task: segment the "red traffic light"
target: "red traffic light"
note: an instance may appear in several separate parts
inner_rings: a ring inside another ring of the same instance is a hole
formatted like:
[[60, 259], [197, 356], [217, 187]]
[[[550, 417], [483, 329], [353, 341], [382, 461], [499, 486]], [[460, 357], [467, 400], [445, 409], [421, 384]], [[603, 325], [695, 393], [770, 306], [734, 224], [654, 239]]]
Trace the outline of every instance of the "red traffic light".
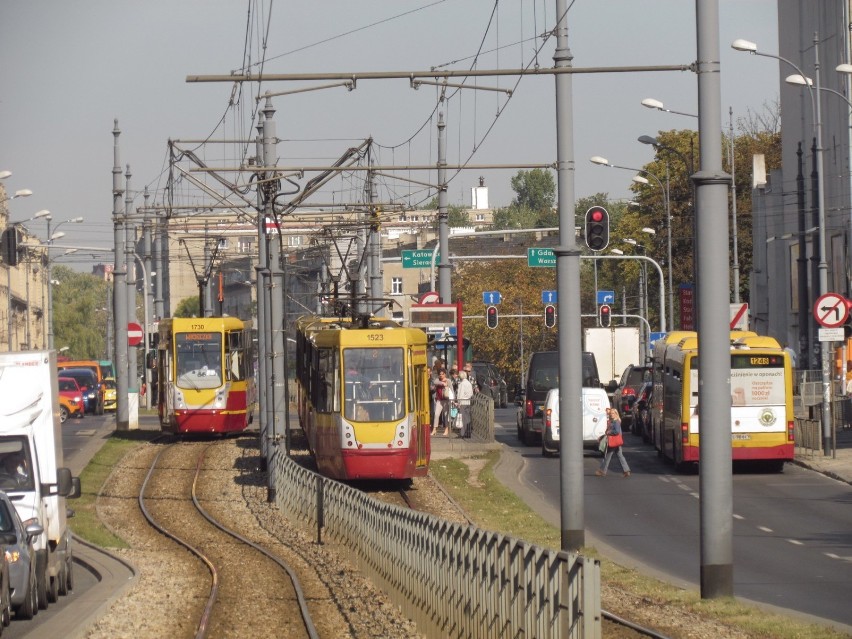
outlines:
[[585, 240], [586, 244], [591, 250], [598, 251], [605, 249], [609, 242], [609, 215], [606, 209], [601, 206], [593, 206], [586, 212], [585, 219]]
[[499, 319], [498, 316], [498, 311], [496, 306], [488, 306], [486, 312], [486, 319], [487, 327], [493, 329], [497, 327]]
[[547, 328], [551, 328], [555, 326], [556, 320], [556, 309], [554, 305], [546, 305], [544, 311], [544, 323]]
[[602, 304], [599, 309], [599, 322], [601, 327], [610, 327], [611, 323], [611, 307], [606, 304]]

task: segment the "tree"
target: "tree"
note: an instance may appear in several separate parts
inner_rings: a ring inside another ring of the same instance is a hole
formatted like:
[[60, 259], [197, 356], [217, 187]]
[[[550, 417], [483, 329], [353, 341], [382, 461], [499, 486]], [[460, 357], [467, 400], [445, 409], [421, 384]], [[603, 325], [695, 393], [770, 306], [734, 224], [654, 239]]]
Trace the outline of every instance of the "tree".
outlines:
[[108, 289], [113, 284], [90, 274], [80, 273], [62, 265], [57, 265], [52, 268], [51, 279], [58, 283], [52, 284], [54, 345], [58, 348], [69, 346], [69, 351], [75, 358], [88, 359], [103, 359], [108, 350], [106, 344], [107, 320], [111, 315], [111, 309], [107, 309]]
[[529, 171], [519, 171], [511, 180], [511, 185], [516, 194], [513, 204], [519, 207], [528, 209], [539, 214], [549, 212], [554, 207], [556, 188], [553, 176], [549, 171], [542, 169], [533, 169]]
[[519, 171], [511, 180], [511, 185], [516, 195], [510, 206], [496, 211], [494, 217], [494, 229], [529, 228], [543, 228], [554, 227], [558, 225], [558, 215], [554, 208], [556, 190], [554, 178], [549, 171], [541, 169], [534, 169], [530, 171]]
[[[457, 261], [453, 282], [453, 292], [456, 299], [461, 300], [466, 315], [478, 315], [482, 318], [465, 320], [464, 335], [471, 340], [475, 359], [493, 362], [503, 373], [510, 387], [519, 383], [524, 365], [521, 361], [521, 339], [525, 356], [535, 351], [554, 350], [557, 345], [557, 330], [544, 327], [544, 306], [541, 301], [542, 290], [556, 290], [555, 268], [529, 268], [517, 259], [499, 259], [498, 255], [493, 261]], [[503, 300], [498, 309], [500, 317], [497, 329], [487, 329], [484, 318], [486, 309], [482, 294], [486, 290], [500, 290]], [[508, 315], [535, 315], [533, 318], [512, 318]]]
[[[699, 153], [697, 132], [689, 130], [661, 131], [656, 138], [662, 144], [655, 159], [642, 168], [654, 175], [665, 185], [669, 184], [673, 264], [672, 269], [673, 286], [677, 289], [681, 283], [694, 283], [694, 193], [689, 173], [698, 169]], [[778, 129], [777, 102], [774, 108], [771, 104], [765, 106], [766, 113], [761, 116], [752, 115], [737, 122], [740, 133], [734, 140], [735, 170], [737, 201], [737, 231], [741, 297], [747, 301], [749, 286], [748, 277], [752, 269], [751, 208], [752, 156], [757, 153], [764, 154], [767, 172], [779, 167], [781, 162], [781, 138]], [[635, 215], [625, 214], [624, 226], [619, 225], [615, 233], [622, 237], [635, 237], [636, 230], [645, 226], [655, 228], [657, 234], [649, 241], [648, 256], [666, 256], [668, 252], [665, 199], [655, 179], [649, 177], [649, 184], [634, 184], [632, 188], [639, 208]], [[725, 171], [731, 171], [725, 152]], [[731, 142], [723, 139], [723, 149], [727, 149]], [[670, 327], [676, 326], [675, 318], [669, 318]], [[656, 260], [665, 265], [665, 258]]]
[[177, 305], [173, 313], [173, 317], [189, 318], [198, 317], [200, 309], [200, 300], [199, 296], [192, 296], [194, 297], [185, 298]]

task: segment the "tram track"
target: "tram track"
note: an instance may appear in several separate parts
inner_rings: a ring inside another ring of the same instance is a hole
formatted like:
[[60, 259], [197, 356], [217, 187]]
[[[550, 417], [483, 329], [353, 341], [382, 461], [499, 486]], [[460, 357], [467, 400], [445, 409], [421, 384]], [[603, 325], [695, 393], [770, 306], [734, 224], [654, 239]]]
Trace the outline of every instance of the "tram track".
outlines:
[[205, 566], [209, 576], [206, 596], [198, 597], [204, 606], [195, 605], [197, 620], [194, 637], [198, 639], [231, 636], [281, 636], [314, 638], [318, 637], [296, 574], [286, 562], [261, 546], [222, 524], [202, 506], [202, 500], [215, 504], [216, 495], [204, 495], [204, 474], [222, 470], [205, 467], [205, 456], [212, 443], [170, 443], [154, 457], [138, 495], [139, 507], [148, 523], [163, 535], [185, 548]]

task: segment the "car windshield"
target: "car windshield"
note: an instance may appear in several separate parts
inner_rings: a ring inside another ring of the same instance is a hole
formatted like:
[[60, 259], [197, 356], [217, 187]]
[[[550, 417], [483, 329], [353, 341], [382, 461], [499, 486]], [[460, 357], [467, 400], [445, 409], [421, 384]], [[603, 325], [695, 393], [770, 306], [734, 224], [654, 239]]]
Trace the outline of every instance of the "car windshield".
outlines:
[[72, 379], [65, 379], [59, 379], [58, 386], [60, 391], [78, 391], [78, 384]]
[[0, 500], [0, 532], [4, 533], [13, 532], [14, 530], [14, 525], [12, 513], [9, 510], [6, 502]]
[[63, 374], [76, 380], [81, 387], [92, 387], [96, 385], [96, 379], [93, 373], [86, 371], [73, 371], [65, 370]]

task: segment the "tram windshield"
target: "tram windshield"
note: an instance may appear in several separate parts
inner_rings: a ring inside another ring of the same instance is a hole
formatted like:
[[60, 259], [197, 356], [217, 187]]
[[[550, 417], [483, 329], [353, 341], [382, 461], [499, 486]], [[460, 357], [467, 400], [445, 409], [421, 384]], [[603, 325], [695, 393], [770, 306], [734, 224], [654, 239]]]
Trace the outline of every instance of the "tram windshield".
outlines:
[[179, 387], [198, 390], [216, 388], [222, 385], [222, 333], [207, 332], [205, 333], [178, 333], [175, 337], [176, 365], [176, 382]]
[[389, 421], [401, 419], [404, 414], [404, 352], [402, 348], [344, 348], [343, 353], [344, 387], [344, 417], [354, 421]]

